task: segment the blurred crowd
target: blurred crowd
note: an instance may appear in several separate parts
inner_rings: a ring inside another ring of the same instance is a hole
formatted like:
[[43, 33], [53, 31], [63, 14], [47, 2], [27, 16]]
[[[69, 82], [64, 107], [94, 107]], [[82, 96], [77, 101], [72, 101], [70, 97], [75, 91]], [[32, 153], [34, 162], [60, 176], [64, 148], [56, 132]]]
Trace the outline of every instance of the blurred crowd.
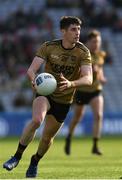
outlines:
[[[16, 89], [19, 95], [16, 95], [14, 101], [14, 105], [19, 107], [24, 104], [26, 105], [30, 104], [30, 98], [28, 103], [25, 99], [25, 90], [22, 95], [23, 90], [30, 88], [28, 80], [26, 76], [26, 71], [32, 60], [35, 52], [38, 47], [42, 42], [56, 38], [55, 34], [54, 17], [49, 16], [48, 9], [54, 8], [61, 8], [59, 9], [68, 8], [77, 8], [81, 10], [79, 15], [87, 28], [95, 27], [96, 28], [110, 28], [116, 33], [122, 31], [122, 1], [120, 0], [113, 1], [113, 0], [70, 0], [64, 0], [62, 3], [62, 0], [47, 0], [46, 4], [44, 9], [39, 11], [34, 11], [32, 7], [27, 12], [23, 11], [23, 8], [21, 7], [15, 12], [9, 16], [4, 21], [0, 21], [0, 69], [1, 73], [0, 78], [0, 91], [3, 93], [7, 92], [8, 93]], [[0, 109], [4, 111], [4, 106], [2, 105], [2, 101], [0, 101]], [[109, 55], [107, 62], [111, 62]]]
[[9, 79], [9, 78], [14, 80], [18, 77], [19, 77], [25, 73], [27, 66], [31, 63], [35, 50], [39, 44], [46, 40], [51, 40], [53, 35], [53, 23], [51, 19], [46, 13], [45, 11], [41, 11], [38, 14], [34, 13], [30, 8], [30, 12], [27, 13], [29, 14], [25, 14], [22, 9], [19, 9], [16, 13], [12, 14], [8, 19], [0, 24], [0, 69], [2, 73], [4, 76], [0, 78], [0, 83], [5, 85], [5, 81]]

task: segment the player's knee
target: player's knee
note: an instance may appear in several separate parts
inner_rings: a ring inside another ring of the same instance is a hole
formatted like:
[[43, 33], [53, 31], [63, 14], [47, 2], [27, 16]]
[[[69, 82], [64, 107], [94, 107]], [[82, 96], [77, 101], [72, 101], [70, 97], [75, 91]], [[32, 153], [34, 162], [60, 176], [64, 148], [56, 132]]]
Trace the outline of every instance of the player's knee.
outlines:
[[42, 137], [42, 142], [46, 144], [52, 144], [53, 142], [53, 138], [48, 137], [44, 136], [46, 137]]
[[80, 118], [78, 117], [74, 119], [74, 124], [75, 126], [78, 122], [79, 124]]
[[33, 123], [34, 128], [38, 128], [40, 126], [41, 122], [41, 121], [40, 117], [35, 117]]
[[103, 117], [103, 114], [102, 113], [98, 113], [96, 114], [96, 118], [98, 121], [102, 121]]

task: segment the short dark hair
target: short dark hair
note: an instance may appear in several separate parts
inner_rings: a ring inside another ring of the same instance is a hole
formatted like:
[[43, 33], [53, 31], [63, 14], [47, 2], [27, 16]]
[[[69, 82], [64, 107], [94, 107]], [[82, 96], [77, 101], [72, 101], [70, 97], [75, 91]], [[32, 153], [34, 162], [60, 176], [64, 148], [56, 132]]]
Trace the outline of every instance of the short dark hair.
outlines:
[[91, 38], [96, 38], [97, 36], [101, 36], [101, 35], [100, 31], [99, 31], [95, 29], [90, 31], [89, 30], [87, 37], [87, 41], [93, 39]]
[[72, 16], [63, 16], [62, 18], [61, 16], [60, 25], [60, 29], [66, 29], [72, 24], [80, 25], [81, 27], [82, 22], [78, 17]]

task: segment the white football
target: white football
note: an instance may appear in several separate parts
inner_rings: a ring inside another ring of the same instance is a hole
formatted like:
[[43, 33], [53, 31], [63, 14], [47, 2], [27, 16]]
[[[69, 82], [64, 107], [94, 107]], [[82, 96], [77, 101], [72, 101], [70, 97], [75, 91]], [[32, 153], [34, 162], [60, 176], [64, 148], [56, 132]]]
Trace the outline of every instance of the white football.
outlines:
[[51, 94], [55, 91], [57, 86], [57, 82], [55, 78], [52, 74], [48, 73], [40, 73], [35, 79], [35, 86], [36, 90], [39, 95], [43, 95], [46, 96]]

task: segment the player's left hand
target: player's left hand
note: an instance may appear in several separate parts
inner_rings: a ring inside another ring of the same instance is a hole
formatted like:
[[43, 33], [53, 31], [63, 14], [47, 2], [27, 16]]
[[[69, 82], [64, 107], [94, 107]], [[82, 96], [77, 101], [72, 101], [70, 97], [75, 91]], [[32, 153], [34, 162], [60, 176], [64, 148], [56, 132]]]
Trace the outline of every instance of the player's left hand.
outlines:
[[60, 77], [61, 80], [59, 90], [62, 91], [64, 90], [72, 87], [72, 82], [65, 78], [61, 72]]

